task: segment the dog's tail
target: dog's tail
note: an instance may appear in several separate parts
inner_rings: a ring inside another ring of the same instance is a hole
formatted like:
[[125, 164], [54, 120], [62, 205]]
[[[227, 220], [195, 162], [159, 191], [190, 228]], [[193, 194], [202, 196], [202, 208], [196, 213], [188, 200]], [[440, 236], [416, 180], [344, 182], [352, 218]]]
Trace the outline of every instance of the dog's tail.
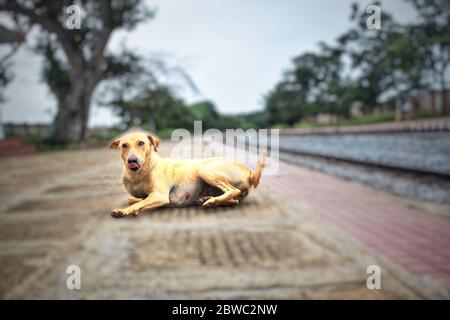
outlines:
[[251, 173], [250, 178], [251, 183], [254, 188], [255, 188], [258, 186], [260, 179], [262, 171], [265, 165], [266, 155], [267, 154], [266, 150], [263, 150], [260, 154], [259, 162], [258, 163], [255, 170]]

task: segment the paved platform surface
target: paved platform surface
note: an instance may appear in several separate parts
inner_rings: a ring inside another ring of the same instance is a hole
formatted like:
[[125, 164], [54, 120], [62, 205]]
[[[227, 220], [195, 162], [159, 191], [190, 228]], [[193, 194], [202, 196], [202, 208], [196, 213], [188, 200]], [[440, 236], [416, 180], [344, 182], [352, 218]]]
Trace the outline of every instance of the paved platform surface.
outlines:
[[[134, 218], [114, 219], [109, 216], [110, 209], [126, 205], [126, 194], [120, 180], [120, 161], [114, 152], [103, 149], [45, 153], [29, 156], [0, 159], [1, 166], [8, 169], [0, 173], [0, 298], [110, 299], [133, 298], [159, 299], [172, 298], [244, 298], [333, 299], [444, 298], [449, 297], [434, 276], [428, 278], [426, 269], [414, 272], [390, 259], [385, 252], [362, 241], [361, 232], [351, 232], [362, 218], [349, 218], [356, 212], [347, 210], [349, 202], [370, 207], [373, 195], [358, 194], [358, 187], [354, 187], [352, 199], [344, 198], [347, 189], [336, 190], [329, 181], [335, 179], [317, 173], [283, 164], [277, 177], [263, 177], [261, 185], [240, 206], [207, 210], [197, 207], [178, 209], [162, 209]], [[410, 221], [418, 221], [407, 225], [419, 234], [432, 232], [442, 245], [448, 243], [441, 236], [446, 231], [448, 220], [432, 215], [416, 219], [422, 213], [412, 210]], [[380, 266], [382, 273], [382, 290], [369, 290], [366, 286], [366, 267], [373, 264]], [[76, 264], [82, 269], [81, 290], [68, 290], [65, 285], [67, 266]], [[395, 215], [395, 207], [387, 203], [382, 209], [385, 215], [393, 215], [396, 222], [410, 212]], [[378, 226], [375, 218], [364, 230], [374, 239], [370, 225]], [[161, 154], [168, 154], [171, 144], [162, 143]], [[381, 232], [387, 246], [393, 237]], [[387, 230], [392, 227], [387, 221], [379, 225]], [[446, 273], [437, 277], [442, 280], [449, 279]], [[318, 197], [319, 192], [328, 194], [327, 198]]]
[[406, 203], [358, 183], [351, 182], [282, 162], [279, 175], [270, 177], [267, 180], [287, 197], [291, 203], [309, 207], [316, 214], [325, 221], [337, 227], [360, 242], [368, 248], [389, 258], [412, 272], [433, 278], [445, 288], [450, 291], [450, 208], [445, 206], [434, 206], [435, 212], [431, 212], [424, 206], [418, 206], [412, 202]]

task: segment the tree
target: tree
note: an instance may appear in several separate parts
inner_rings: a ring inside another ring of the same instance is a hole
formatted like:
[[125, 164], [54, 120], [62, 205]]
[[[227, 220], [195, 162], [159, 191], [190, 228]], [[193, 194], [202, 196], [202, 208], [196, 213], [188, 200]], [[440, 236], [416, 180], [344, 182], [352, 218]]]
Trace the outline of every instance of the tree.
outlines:
[[343, 77], [342, 72], [343, 66], [342, 57], [343, 51], [342, 49], [321, 43], [319, 46], [321, 52], [315, 53], [305, 53], [293, 59], [293, 67], [284, 74], [283, 78], [269, 94], [266, 99], [266, 110], [268, 114], [268, 120], [270, 124], [287, 124], [291, 126], [300, 120], [305, 116], [312, 115], [316, 115], [324, 112], [344, 115], [348, 115], [348, 104], [346, 92], [347, 88], [347, 81]]
[[352, 67], [360, 71], [360, 75], [355, 80], [361, 84], [362, 101], [370, 107], [379, 102], [381, 97], [393, 97], [407, 95], [417, 100], [423, 90], [440, 88], [442, 95], [442, 102], [446, 103], [444, 90], [447, 90], [450, 61], [450, 3], [446, 0], [408, 0], [416, 9], [420, 19], [411, 23], [403, 25], [396, 23], [390, 14], [383, 12], [382, 30], [366, 30], [366, 12], [360, 11], [357, 4], [353, 4], [353, 11], [351, 19], [356, 22], [357, 26], [341, 36], [339, 40], [349, 53], [352, 61]]
[[397, 61], [403, 59], [401, 55], [390, 55], [386, 48], [391, 45], [392, 41], [405, 32], [404, 28], [397, 24], [389, 13], [383, 11], [382, 20], [382, 28], [378, 30], [368, 30], [366, 23], [368, 17], [365, 10], [360, 10], [359, 4], [355, 3], [352, 6], [351, 20], [356, 25], [340, 36], [338, 41], [345, 53], [351, 59], [350, 69], [357, 70], [357, 74], [352, 77], [357, 86], [354, 86], [354, 93], [360, 102], [362, 102], [366, 111], [370, 113], [380, 103], [381, 98], [393, 88], [397, 87], [401, 80], [396, 76], [395, 69], [392, 68]]
[[166, 86], [159, 86], [152, 89], [146, 90], [145, 93], [128, 100], [117, 100], [109, 102], [119, 116], [121, 117], [127, 128], [134, 126], [142, 126], [154, 132], [161, 130], [172, 129], [182, 127], [187, 128], [193, 125], [194, 118], [190, 113], [183, 101], [175, 96], [170, 88]]
[[[1, 25], [0, 26], [0, 45], [5, 45], [7, 44], [11, 46], [10, 50], [4, 55], [0, 59], [0, 90], [3, 90], [10, 82], [12, 80], [13, 76], [10, 70], [11, 64], [10, 60], [14, 55], [19, 48], [25, 39], [25, 35], [27, 31], [22, 32], [18, 31], [12, 31]], [[3, 102], [4, 100], [3, 92], [0, 91], [0, 102]]]
[[[347, 89], [347, 81], [344, 76], [343, 64], [342, 57], [344, 52], [342, 48], [323, 43], [319, 43], [319, 52], [309, 56], [306, 60], [306, 64], [301, 63], [302, 59], [296, 59], [295, 70], [297, 81], [301, 83], [306, 81], [302, 77], [308, 77], [307, 81], [308, 95], [306, 99], [308, 103], [305, 114], [310, 115], [316, 115], [319, 113], [330, 113], [347, 116], [348, 112], [348, 101], [345, 99], [346, 95], [344, 94]], [[308, 73], [298, 72], [303, 68], [307, 67]]]
[[416, 8], [421, 19], [412, 23], [402, 25], [396, 22], [389, 13], [383, 12], [381, 30], [369, 30], [366, 25], [368, 14], [355, 3], [352, 7], [351, 20], [354, 26], [337, 38], [337, 46], [321, 43], [318, 52], [301, 54], [293, 60], [293, 67], [284, 73], [283, 77], [269, 93], [265, 101], [269, 124], [283, 124], [292, 125], [304, 117], [324, 112], [347, 117], [353, 102], [362, 102], [364, 112], [373, 112], [378, 105], [393, 98], [406, 95], [417, 100], [425, 89], [434, 89], [438, 87], [442, 93], [442, 100], [448, 112], [449, 107], [444, 90], [448, 89], [448, 78], [450, 62], [450, 3], [446, 0], [408, 0]]
[[204, 129], [215, 128], [219, 128], [220, 130], [221, 124], [221, 119], [219, 114], [216, 109], [215, 105], [209, 101], [202, 101], [192, 104], [189, 108], [190, 113], [194, 116], [194, 120], [198, 120], [202, 121]]
[[386, 55], [385, 59], [380, 64], [380, 68], [387, 70], [384, 82], [385, 91], [390, 91], [392, 97], [401, 97], [406, 95], [417, 101], [423, 90], [427, 87], [424, 75], [425, 71], [425, 67], [420, 55], [421, 45], [417, 38], [411, 35], [410, 26], [404, 26], [401, 32], [397, 31], [390, 32], [389, 38], [386, 40], [384, 48]]
[[112, 76], [106, 81], [98, 101], [101, 106], [113, 108], [122, 119], [127, 128], [136, 125], [146, 126], [148, 130], [155, 131], [157, 130], [192, 126], [193, 118], [182, 99], [177, 97], [176, 90], [187, 87], [195, 93], [199, 91], [190, 76], [182, 68], [169, 66], [162, 59], [155, 57], [145, 57], [124, 48], [120, 60], [111, 62], [111, 70]]
[[[91, 102], [94, 91], [99, 83], [106, 78], [116, 76], [117, 66], [125, 64], [120, 57], [106, 51], [107, 45], [114, 31], [121, 29], [131, 30], [139, 23], [151, 17], [153, 12], [144, 5], [142, 0], [111, 1], [105, 0], [47, 0], [18, 0], [14, 1], [0, 0], [0, 11], [11, 16], [13, 21], [30, 27], [35, 25], [40, 28], [41, 34], [36, 51], [42, 55], [45, 59], [43, 75], [49, 86], [51, 91], [57, 98], [57, 113], [54, 120], [51, 142], [79, 141], [85, 138]], [[66, 8], [74, 4], [83, 9], [84, 17], [81, 21], [81, 28], [71, 30], [66, 27], [66, 20], [68, 16]]]
[[445, 112], [450, 113], [450, 102], [446, 100], [445, 90], [448, 89], [449, 84], [450, 62], [450, 2], [447, 0], [408, 0], [416, 9], [421, 20], [411, 25], [410, 25], [408, 34], [417, 41], [417, 49], [420, 56], [421, 63], [426, 69], [426, 73], [428, 86], [432, 89], [437, 87], [433, 84], [438, 82], [438, 87], [442, 92], [443, 110]]
[[267, 121], [269, 125], [286, 124], [290, 126], [294, 125], [304, 114], [304, 111], [306, 103], [305, 98], [306, 94], [294, 83], [286, 81], [280, 81], [275, 87], [265, 98], [265, 110], [267, 114]]

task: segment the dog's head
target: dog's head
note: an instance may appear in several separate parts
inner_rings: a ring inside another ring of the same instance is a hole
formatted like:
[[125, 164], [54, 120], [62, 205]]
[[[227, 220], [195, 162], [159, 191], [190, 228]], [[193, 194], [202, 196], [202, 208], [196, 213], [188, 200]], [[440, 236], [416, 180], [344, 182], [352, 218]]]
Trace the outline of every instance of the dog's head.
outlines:
[[144, 164], [146, 160], [150, 159], [151, 154], [153, 151], [157, 151], [160, 141], [158, 138], [151, 134], [138, 132], [126, 134], [114, 140], [110, 143], [109, 148], [119, 150], [121, 157], [124, 162], [125, 166], [130, 170], [134, 172], [138, 171]]

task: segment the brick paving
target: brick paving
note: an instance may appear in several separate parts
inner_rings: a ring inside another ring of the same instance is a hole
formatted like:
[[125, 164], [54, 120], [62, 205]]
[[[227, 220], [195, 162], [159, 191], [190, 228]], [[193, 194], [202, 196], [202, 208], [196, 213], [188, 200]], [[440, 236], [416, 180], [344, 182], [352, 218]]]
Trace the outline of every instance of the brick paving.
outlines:
[[337, 227], [372, 250], [385, 256], [411, 272], [432, 277], [448, 290], [450, 290], [450, 220], [448, 216], [432, 214], [420, 209], [408, 206], [403, 203], [360, 184], [340, 179], [293, 165], [281, 162], [278, 175], [263, 177], [272, 185], [287, 197], [289, 201], [302, 206], [307, 206], [324, 221]]
[[36, 152], [36, 148], [35, 145], [31, 144], [27, 144], [22, 141], [18, 138], [8, 138], [0, 140], [0, 157], [12, 156], [17, 155], [25, 155], [32, 154]]

